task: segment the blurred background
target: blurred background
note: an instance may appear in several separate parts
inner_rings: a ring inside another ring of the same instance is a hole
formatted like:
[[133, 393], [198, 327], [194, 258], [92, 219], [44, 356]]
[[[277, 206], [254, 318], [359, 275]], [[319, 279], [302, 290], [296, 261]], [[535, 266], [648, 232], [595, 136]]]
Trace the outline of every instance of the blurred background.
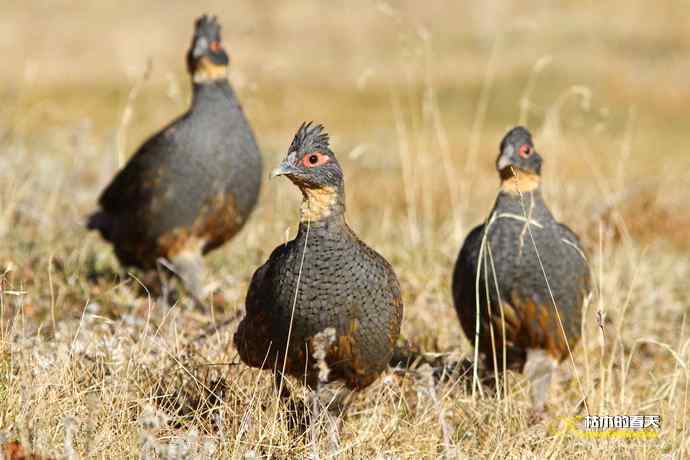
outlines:
[[[690, 158], [686, 151], [690, 113], [690, 39], [682, 2], [662, 1], [651, 7], [644, 2], [496, 1], [478, 2], [352, 1], [348, 2], [272, 1], [203, 2], [65, 1], [5, 2], [0, 23], [0, 52], [6, 63], [0, 72], [0, 168], [5, 266], [37, 268], [47, 260], [61, 260], [77, 283], [62, 293], [73, 298], [57, 308], [58, 314], [77, 315], [84, 297], [95, 294], [83, 275], [119, 269], [108, 247], [93, 233], [86, 238], [81, 224], [109, 179], [146, 138], [188, 108], [191, 87], [184, 60], [196, 17], [203, 13], [217, 14], [223, 27], [223, 39], [232, 59], [230, 76], [264, 153], [266, 172], [282, 158], [298, 125], [307, 119], [323, 123], [332, 136], [332, 146], [345, 166], [349, 221], [358, 233], [393, 262], [412, 296], [424, 285], [439, 298], [433, 309], [451, 315], [447, 285], [451, 267], [465, 234], [488, 215], [499, 183], [493, 166], [504, 131], [517, 123], [528, 125], [544, 158], [545, 197], [556, 215], [580, 232], [590, 253], [622, 246], [624, 256], [651, 248], [665, 255], [688, 254]], [[216, 280], [236, 309], [241, 306], [245, 284], [256, 266], [296, 228], [299, 194], [288, 181], [265, 182], [259, 207], [241, 235], [210, 257]], [[40, 291], [48, 295], [41, 277], [29, 277]], [[441, 343], [460, 341], [455, 330]]]
[[[0, 24], [0, 51], [6, 63], [0, 73], [0, 138], [7, 147], [2, 154], [3, 175], [15, 175], [18, 167], [7, 164], [31, 162], [34, 173], [44, 167], [50, 174], [48, 188], [62, 180], [71, 187], [69, 204], [82, 211], [117, 168], [145, 138], [188, 107], [191, 86], [183, 63], [195, 18], [203, 12], [217, 14], [223, 26], [223, 38], [231, 56], [231, 80], [238, 91], [270, 166], [283, 154], [297, 126], [305, 119], [324, 123], [333, 137], [335, 150], [357, 166], [347, 167], [350, 198], [358, 204], [419, 215], [417, 225], [440, 222], [455, 208], [456, 241], [462, 234], [466, 212], [474, 220], [484, 213], [492, 197], [476, 203], [480, 213], [472, 214], [481, 189], [478, 178], [494, 183], [493, 163], [502, 133], [516, 123], [524, 123], [535, 133], [538, 149], [544, 154], [546, 187], [575, 188], [563, 198], [581, 214], [582, 193], [600, 200], [614, 199], [661, 177], [678, 193], [687, 190], [690, 158], [684, 151], [690, 117], [689, 53], [690, 39], [685, 20], [686, 4], [676, 1], [646, 2], [495, 1], [477, 2], [353, 1], [349, 2], [271, 1], [204, 2], [56, 1], [4, 2]], [[662, 211], [688, 224], [686, 207], [663, 203]], [[362, 191], [355, 184], [359, 178], [376, 182]], [[645, 200], [666, 201], [670, 198], [654, 196]], [[286, 190], [287, 183], [269, 187]]]
[[[232, 362], [234, 351], [226, 345], [241, 314], [249, 278], [276, 245], [295, 234], [300, 194], [287, 180], [264, 181], [260, 204], [240, 235], [208, 257], [211, 284], [225, 301], [209, 316], [151, 300], [119, 266], [108, 244], [83, 229], [84, 216], [95, 208], [98, 195], [117, 170], [147, 137], [187, 109], [192, 91], [184, 62], [195, 18], [204, 13], [217, 14], [231, 62], [230, 77], [263, 150], [266, 175], [284, 155], [299, 124], [310, 119], [325, 125], [345, 172], [349, 223], [363, 240], [390, 259], [400, 279], [406, 306], [403, 334], [427, 350], [471, 353], [453, 311], [449, 286], [451, 270], [464, 236], [489, 214], [499, 183], [494, 164], [501, 138], [516, 123], [528, 126], [544, 159], [544, 194], [554, 214], [581, 234], [595, 275], [597, 299], [585, 313], [585, 332], [575, 358], [593, 409], [612, 414], [662, 414], [664, 442], [650, 441], [649, 456], [688, 449], [688, 277], [690, 273], [690, 154], [690, 33], [687, 0], [552, 1], [548, 0], [420, 1], [134, 1], [0, 0], [0, 319], [0, 372], [1, 426], [31, 427], [45, 453], [62, 453], [62, 419], [67, 412], [82, 421], [81, 452], [115, 458], [136, 452], [139, 435], [132, 420], [144, 413], [163, 383], [189, 375], [176, 367], [190, 349], [205, 362]], [[505, 445], [517, 458], [554, 456], [583, 449], [577, 437], [537, 444], [521, 400], [488, 400], [462, 408], [452, 401], [469, 397], [459, 389], [439, 405], [435, 399], [407, 399], [404, 378], [399, 387], [381, 383], [359, 400], [359, 414], [348, 421], [344, 431], [363, 458], [383, 451], [412, 458], [438, 456], [438, 444], [451, 442], [477, 456]], [[231, 366], [233, 395], [223, 407], [260, 419], [262, 409], [247, 398], [256, 387], [256, 375]], [[236, 418], [228, 417], [228, 434], [258, 445], [267, 441], [261, 424], [252, 425], [246, 435]], [[578, 408], [582, 392], [572, 384], [554, 397], [556, 412]], [[191, 339], [218, 317], [231, 322], [202, 347]], [[585, 445], [593, 459], [617, 452], [620, 445], [595, 439]], [[287, 457], [295, 441], [288, 436], [275, 440]], [[451, 434], [427, 428], [447, 416]], [[89, 424], [100, 425], [99, 441], [90, 446]], [[260, 387], [264, 398], [271, 398], [270, 377]], [[47, 383], [26, 391], [28, 381]], [[149, 336], [149, 319], [160, 329]], [[403, 414], [399, 400], [412, 407]]]
[[[518, 123], [529, 126], [545, 162], [543, 174], [546, 198], [555, 214], [581, 234], [590, 253], [620, 247], [624, 256], [653, 247], [665, 255], [688, 254], [690, 222], [690, 156], [686, 151], [690, 118], [690, 40], [682, 2], [662, 1], [651, 7], [643, 2], [497, 1], [477, 2], [353, 1], [349, 2], [271, 1], [204, 2], [64, 1], [5, 2], [0, 20], [0, 52], [6, 62], [0, 73], [0, 168], [5, 266], [36, 268], [48, 260], [61, 259], [78, 284], [66, 290], [73, 298], [57, 309], [58, 314], [76, 315], [85, 297], [95, 294], [83, 275], [118, 266], [108, 247], [93, 233], [86, 238], [81, 223], [114, 173], [147, 137], [187, 109], [192, 91], [184, 60], [196, 17], [205, 12], [218, 15], [231, 59], [230, 79], [238, 93], [264, 153], [266, 174], [284, 155], [299, 124], [307, 119], [323, 123], [332, 137], [332, 146], [345, 166], [349, 222], [360, 235], [392, 261], [412, 297], [424, 285], [439, 298], [433, 310], [452, 315], [447, 285], [451, 267], [466, 233], [488, 215], [499, 183], [494, 167], [499, 141], [507, 129]], [[256, 266], [296, 228], [299, 193], [288, 181], [265, 181], [258, 210], [239, 236], [209, 257], [218, 283], [235, 309], [241, 306], [245, 284]], [[47, 295], [44, 281], [34, 276], [31, 280]], [[452, 344], [460, 341], [454, 329], [446, 340]]]

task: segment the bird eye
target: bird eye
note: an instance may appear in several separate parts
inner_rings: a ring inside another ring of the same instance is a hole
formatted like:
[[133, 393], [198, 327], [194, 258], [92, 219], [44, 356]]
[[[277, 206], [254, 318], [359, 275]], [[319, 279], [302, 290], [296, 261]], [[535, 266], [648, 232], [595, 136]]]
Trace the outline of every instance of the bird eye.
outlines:
[[531, 147], [527, 144], [523, 144], [519, 149], [518, 153], [521, 157], [525, 158], [529, 157], [532, 152], [532, 151]]
[[212, 52], [216, 53], [220, 51], [221, 50], [221, 46], [219, 41], [216, 40], [211, 43], [209, 47]]
[[318, 151], [314, 151], [304, 155], [301, 161], [303, 166], [309, 168], [320, 166], [330, 161], [329, 156], [322, 153]]
[[302, 162], [303, 166], [309, 168], [313, 167], [320, 166], [326, 163], [330, 160], [329, 156], [317, 151], [315, 151], [304, 155]]

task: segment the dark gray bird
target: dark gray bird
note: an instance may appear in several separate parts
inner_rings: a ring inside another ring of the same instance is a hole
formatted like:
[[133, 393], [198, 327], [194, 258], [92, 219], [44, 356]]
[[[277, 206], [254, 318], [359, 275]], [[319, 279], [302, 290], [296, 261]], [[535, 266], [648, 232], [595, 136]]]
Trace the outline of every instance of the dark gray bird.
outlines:
[[[542, 410], [552, 371], [568, 354], [567, 342], [572, 350], [580, 337], [582, 307], [591, 292], [590, 270], [579, 239], [575, 233], [555, 219], [544, 202], [540, 185], [542, 158], [534, 147], [530, 132], [521, 126], [508, 131], [502, 142], [496, 164], [501, 180], [501, 187], [493, 209], [486, 223], [473, 229], [467, 237], [459, 254], [453, 274], [452, 289], [455, 307], [465, 334], [484, 357], [488, 368], [502, 370], [505, 356], [505, 368], [525, 372], [532, 382], [532, 395], [535, 406]], [[477, 305], [479, 305], [478, 340], [476, 344]]]
[[[387, 366], [400, 331], [403, 308], [398, 280], [392, 268], [384, 258], [360, 240], [346, 223], [343, 172], [329, 144], [329, 138], [320, 125], [303, 124], [296, 134], [285, 159], [271, 176], [284, 175], [302, 190], [303, 198], [299, 228], [295, 239], [276, 248], [266, 263], [256, 270], [246, 297], [246, 315], [239, 325], [233, 340], [243, 362], [253, 367], [282, 370], [284, 359], [286, 374], [304, 379], [311, 388], [322, 382], [341, 381], [350, 389], [361, 389], [372, 383]], [[329, 329], [332, 335], [330, 343], [321, 353], [329, 370], [326, 380], [319, 376], [317, 336]]]
[[193, 101], [188, 111], [143, 144], [103, 192], [99, 200], [100, 210], [90, 216], [86, 227], [99, 231], [104, 238], [112, 243], [121, 265], [153, 269], [161, 258], [167, 259], [196, 300], [203, 298], [203, 255], [225, 243], [242, 228], [256, 204], [260, 188], [262, 169], [261, 155], [252, 131], [244, 115], [239, 101], [227, 78], [229, 58], [221, 43], [220, 26], [215, 18], [204, 15], [196, 20], [194, 36], [187, 56], [187, 66], [193, 81]]

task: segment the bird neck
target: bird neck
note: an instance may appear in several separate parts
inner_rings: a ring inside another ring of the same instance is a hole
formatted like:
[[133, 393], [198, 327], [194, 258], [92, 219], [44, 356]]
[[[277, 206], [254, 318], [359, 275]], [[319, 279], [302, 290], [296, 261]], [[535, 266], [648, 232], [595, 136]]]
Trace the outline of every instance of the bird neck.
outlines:
[[516, 216], [530, 216], [530, 218], [539, 219], [547, 218], [551, 215], [546, 206], [541, 191], [540, 187], [531, 190], [517, 193], [513, 191], [508, 191], [501, 189], [496, 199], [492, 213], [505, 214]]
[[344, 192], [343, 187], [327, 186], [316, 188], [309, 188], [305, 187], [301, 188], [303, 199], [300, 210], [300, 221], [304, 223], [308, 222], [313, 223], [317, 223], [323, 221], [337, 219], [344, 215], [345, 211]]
[[193, 69], [191, 69], [192, 79], [194, 83], [214, 82], [218, 80], [227, 80], [228, 76], [228, 65], [220, 65], [213, 62], [207, 57], [203, 57], [193, 65]]
[[219, 101], [226, 105], [228, 101], [234, 103], [236, 99], [235, 94], [227, 78], [223, 78], [224, 79], [210, 80], [201, 82], [193, 81], [193, 87], [192, 108], [198, 107], [202, 107], [210, 102]]
[[501, 181], [500, 188], [502, 192], [514, 195], [519, 195], [528, 192], [532, 192], [536, 190], [540, 190], [541, 178], [539, 175], [514, 168], [504, 168], [500, 173]]

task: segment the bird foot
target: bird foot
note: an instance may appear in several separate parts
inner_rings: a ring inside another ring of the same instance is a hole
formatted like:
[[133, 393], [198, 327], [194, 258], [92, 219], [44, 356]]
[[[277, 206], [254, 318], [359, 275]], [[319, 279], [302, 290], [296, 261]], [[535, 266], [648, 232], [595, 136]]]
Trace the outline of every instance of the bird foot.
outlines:
[[548, 417], [548, 413], [544, 405], [537, 407], [536, 406], [529, 409], [527, 419], [530, 426], [539, 424], [545, 421]]
[[164, 258], [159, 259], [159, 263], [177, 276], [182, 282], [195, 307], [201, 311], [207, 311], [204, 301], [206, 299], [207, 293], [203, 283], [204, 273], [205, 273], [202, 255], [198, 251], [184, 250], [174, 256], [169, 260]]
[[310, 396], [312, 408], [310, 419], [310, 435], [314, 445], [318, 444], [320, 438], [324, 436], [327, 437], [330, 451], [337, 451], [340, 445], [340, 429], [342, 422], [342, 417], [350, 401], [349, 397], [351, 393], [341, 384], [337, 383], [327, 384], [319, 381], [316, 391], [312, 392]]
[[530, 383], [530, 397], [533, 408], [537, 411], [543, 411], [548, 395], [553, 374], [558, 367], [558, 362], [543, 350], [534, 350], [530, 349], [527, 353], [527, 359], [525, 364], [524, 371]]

